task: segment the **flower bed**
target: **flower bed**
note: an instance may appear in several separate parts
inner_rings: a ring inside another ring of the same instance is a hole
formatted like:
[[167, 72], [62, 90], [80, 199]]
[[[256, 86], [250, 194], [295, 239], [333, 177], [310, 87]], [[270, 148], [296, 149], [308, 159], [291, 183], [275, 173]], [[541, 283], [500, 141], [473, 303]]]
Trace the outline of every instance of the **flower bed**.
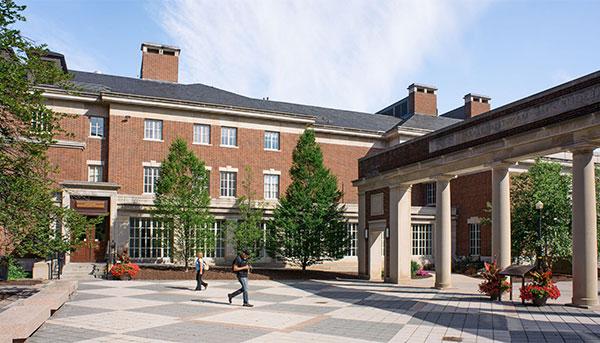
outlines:
[[544, 273], [534, 272], [532, 274], [532, 282], [520, 288], [520, 299], [530, 301], [539, 306], [544, 305], [547, 299], [558, 299], [561, 295], [560, 291], [553, 281], [552, 278], [552, 273], [550, 270]]
[[479, 291], [484, 294], [488, 295], [493, 300], [498, 299], [502, 294], [510, 289], [510, 282], [506, 280], [506, 278], [499, 275], [500, 270], [497, 265], [495, 261], [491, 264], [485, 263], [484, 265], [485, 271], [480, 275], [485, 279], [479, 286]]
[[126, 278], [133, 278], [140, 272], [140, 268], [137, 264], [133, 263], [116, 263], [111, 267], [110, 272], [113, 277], [121, 279]]

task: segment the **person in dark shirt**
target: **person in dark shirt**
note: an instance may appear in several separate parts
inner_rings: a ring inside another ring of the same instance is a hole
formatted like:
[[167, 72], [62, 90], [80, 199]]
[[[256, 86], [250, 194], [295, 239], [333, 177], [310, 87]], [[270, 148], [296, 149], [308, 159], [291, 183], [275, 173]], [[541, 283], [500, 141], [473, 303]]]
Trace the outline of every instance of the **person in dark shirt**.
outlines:
[[251, 267], [248, 263], [249, 254], [248, 250], [244, 249], [236, 258], [233, 263], [232, 268], [233, 272], [237, 273], [237, 278], [241, 285], [241, 288], [232, 293], [228, 294], [228, 299], [230, 304], [232, 303], [232, 299], [238, 295], [243, 293], [243, 307], [254, 307], [249, 303], [248, 294], [248, 273]]

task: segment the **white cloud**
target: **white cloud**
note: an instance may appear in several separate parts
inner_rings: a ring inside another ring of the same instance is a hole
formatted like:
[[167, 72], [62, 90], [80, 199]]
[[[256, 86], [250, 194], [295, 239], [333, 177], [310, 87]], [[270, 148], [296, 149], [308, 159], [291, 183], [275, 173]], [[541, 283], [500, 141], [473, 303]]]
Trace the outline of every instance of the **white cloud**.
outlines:
[[164, 2], [149, 9], [159, 15], [157, 20], [174, 44], [182, 48], [180, 79], [184, 82], [200, 82], [255, 97], [269, 96], [272, 100], [278, 100], [368, 111], [378, 110], [381, 105], [405, 97], [407, 84], [414, 81], [425, 82], [429, 80], [410, 80], [430, 58], [443, 58], [444, 50], [458, 47], [466, 28], [482, 7], [481, 2], [429, 1], [328, 1], [314, 0], [292, 1], [275, 0], [251, 1], [184, 1]]

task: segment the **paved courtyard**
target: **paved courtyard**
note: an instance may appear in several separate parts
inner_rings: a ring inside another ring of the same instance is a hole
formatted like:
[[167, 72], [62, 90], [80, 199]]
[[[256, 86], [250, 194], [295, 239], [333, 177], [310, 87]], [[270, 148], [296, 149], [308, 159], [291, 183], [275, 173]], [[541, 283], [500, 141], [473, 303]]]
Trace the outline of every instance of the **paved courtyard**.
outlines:
[[241, 296], [235, 299], [233, 305], [228, 304], [226, 294], [239, 287], [236, 281], [211, 281], [207, 291], [193, 292], [194, 281], [98, 281], [80, 282], [78, 292], [41, 327], [27, 342], [240, 342], [426, 342], [449, 341], [476, 342], [505, 342], [548, 341], [553, 342], [600, 341], [600, 312], [567, 307], [560, 304], [570, 300], [570, 282], [560, 282], [559, 286], [564, 294], [559, 301], [542, 308], [523, 306], [518, 302], [491, 303], [488, 299], [475, 294], [478, 280], [458, 275], [452, 275], [456, 288], [442, 292], [429, 288], [434, 278], [416, 281], [409, 287], [396, 287], [382, 284], [341, 281], [250, 281], [250, 299], [255, 308], [241, 307]]

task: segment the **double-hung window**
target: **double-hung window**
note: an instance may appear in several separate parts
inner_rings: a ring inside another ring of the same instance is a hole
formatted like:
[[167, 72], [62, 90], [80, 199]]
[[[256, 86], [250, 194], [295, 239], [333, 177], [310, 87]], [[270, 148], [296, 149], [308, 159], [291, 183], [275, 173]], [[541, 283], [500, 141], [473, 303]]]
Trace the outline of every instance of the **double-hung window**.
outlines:
[[236, 197], [237, 177], [237, 172], [231, 171], [220, 171], [220, 197]]
[[264, 174], [264, 199], [269, 200], [279, 199], [279, 187], [280, 175], [274, 174]]
[[356, 256], [357, 248], [357, 233], [358, 223], [348, 223], [346, 224], [348, 235], [349, 240], [348, 242], [348, 246], [346, 254], [346, 256]]
[[436, 204], [436, 184], [434, 183], [427, 183], [426, 186], [426, 205], [428, 206], [432, 206]]
[[421, 256], [432, 256], [432, 224], [412, 224], [412, 255]]
[[193, 142], [194, 144], [198, 144], [209, 145], [210, 143], [210, 125], [200, 124], [195, 124], [193, 128]]
[[163, 138], [163, 123], [161, 120], [147, 119], [144, 122], [144, 139], [149, 140], [156, 140], [161, 141]]
[[480, 223], [470, 223], [468, 224], [469, 230], [470, 244], [470, 248], [469, 252], [471, 256], [479, 256], [481, 251], [481, 227]]
[[88, 181], [91, 182], [101, 182], [102, 180], [103, 170], [102, 165], [90, 165], [92, 164], [88, 165]]
[[267, 150], [279, 150], [280, 148], [280, 136], [279, 132], [267, 131], [265, 131], [264, 136], [264, 149]]
[[90, 117], [90, 137], [96, 137], [100, 138], [104, 137], [104, 118], [102, 117], [101, 117], [94, 116]]
[[155, 193], [156, 187], [156, 183], [158, 179], [160, 171], [160, 167], [153, 167], [145, 166], [144, 168], [144, 172], [143, 189], [144, 193], [152, 194]]
[[221, 127], [221, 146], [232, 147], [237, 147], [237, 128], [231, 127]]

